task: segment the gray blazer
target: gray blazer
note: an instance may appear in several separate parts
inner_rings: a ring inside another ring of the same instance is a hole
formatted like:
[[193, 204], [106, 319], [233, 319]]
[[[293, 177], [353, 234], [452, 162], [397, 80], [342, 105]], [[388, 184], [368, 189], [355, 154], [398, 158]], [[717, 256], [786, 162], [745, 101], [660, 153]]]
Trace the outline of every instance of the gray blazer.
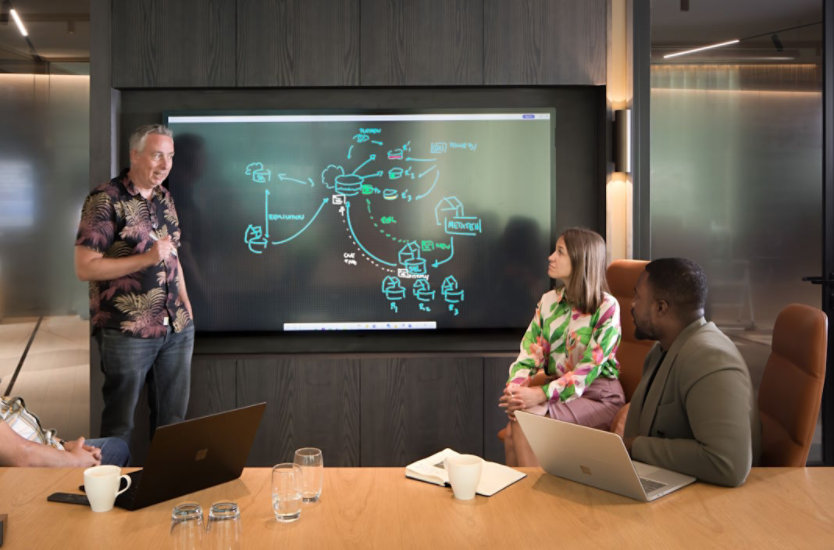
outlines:
[[[634, 437], [631, 453], [633, 459], [691, 475], [703, 481], [728, 486], [737, 486], [744, 482], [753, 464], [758, 460], [760, 444], [760, 424], [749, 372], [744, 360], [733, 343], [712, 323], [700, 318], [684, 329], [672, 344], [661, 364], [657, 364], [664, 352], [658, 342], [645, 359], [642, 378], [633, 394], [625, 428], [625, 438]], [[648, 382], [656, 368], [657, 372], [647, 396]]]

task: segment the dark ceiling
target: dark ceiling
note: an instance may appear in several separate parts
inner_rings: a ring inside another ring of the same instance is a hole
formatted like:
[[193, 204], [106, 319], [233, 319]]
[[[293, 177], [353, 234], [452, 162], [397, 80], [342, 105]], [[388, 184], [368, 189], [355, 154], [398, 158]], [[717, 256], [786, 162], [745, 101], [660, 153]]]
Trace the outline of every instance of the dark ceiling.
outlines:
[[822, 0], [653, 0], [651, 4], [653, 60], [660, 61], [663, 54], [740, 38], [740, 43], [695, 56], [686, 56], [686, 62], [705, 60], [712, 62], [753, 62], [764, 61], [821, 63], [822, 29]]

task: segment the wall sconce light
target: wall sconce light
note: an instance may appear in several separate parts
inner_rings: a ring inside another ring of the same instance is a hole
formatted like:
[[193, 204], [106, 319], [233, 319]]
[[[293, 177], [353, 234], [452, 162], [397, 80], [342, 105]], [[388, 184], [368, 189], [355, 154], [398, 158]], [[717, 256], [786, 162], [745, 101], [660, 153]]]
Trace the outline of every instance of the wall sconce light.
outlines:
[[614, 172], [631, 173], [632, 169], [631, 162], [631, 109], [622, 109], [614, 111], [614, 129], [613, 133], [614, 155]]

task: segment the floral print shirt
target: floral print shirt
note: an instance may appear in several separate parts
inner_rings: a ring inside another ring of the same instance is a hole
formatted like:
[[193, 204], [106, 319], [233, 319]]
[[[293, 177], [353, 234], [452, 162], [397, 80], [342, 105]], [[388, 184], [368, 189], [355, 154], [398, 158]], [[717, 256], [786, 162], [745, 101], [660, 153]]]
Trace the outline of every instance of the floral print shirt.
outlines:
[[619, 370], [615, 354], [621, 338], [621, 331], [619, 305], [614, 297], [606, 293], [598, 310], [588, 315], [573, 308], [564, 295], [564, 288], [544, 293], [537, 307], [535, 315], [522, 340], [518, 359], [510, 365], [508, 383], [520, 383], [543, 368], [551, 380], [542, 387], [549, 400], [559, 399], [567, 401], [580, 397], [588, 386], [600, 376], [617, 379]]
[[[177, 214], [169, 191], [161, 186], [155, 189], [150, 199], [144, 199], [129, 178], [126, 169], [117, 177], [91, 191], [84, 203], [75, 243], [101, 253], [107, 258], [117, 258], [145, 252], [153, 246], [154, 238], [163, 238], [170, 235], [176, 246], [180, 246], [180, 232]], [[171, 255], [163, 262], [113, 280], [90, 281], [90, 311], [93, 326], [99, 328], [113, 328], [134, 336], [148, 338], [165, 336], [169, 323], [177, 333], [191, 324], [191, 319], [179, 295], [180, 266], [177, 256]]]

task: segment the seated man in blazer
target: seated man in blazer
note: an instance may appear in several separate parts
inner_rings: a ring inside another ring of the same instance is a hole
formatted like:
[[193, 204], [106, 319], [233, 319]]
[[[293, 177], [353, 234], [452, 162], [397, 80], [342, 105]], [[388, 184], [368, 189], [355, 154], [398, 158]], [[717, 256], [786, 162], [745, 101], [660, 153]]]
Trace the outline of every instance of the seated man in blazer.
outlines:
[[759, 453], [760, 426], [749, 372], [744, 360], [733, 343], [714, 324], [703, 319], [708, 284], [703, 271], [694, 261], [681, 258], [662, 258], [649, 263], [637, 282], [631, 312], [635, 322], [635, 336], [640, 339], [653, 339], [658, 341], [646, 357], [641, 380], [632, 397], [625, 426], [624, 439], [633, 459], [691, 475], [702, 481], [729, 486], [738, 486], [744, 482]]

